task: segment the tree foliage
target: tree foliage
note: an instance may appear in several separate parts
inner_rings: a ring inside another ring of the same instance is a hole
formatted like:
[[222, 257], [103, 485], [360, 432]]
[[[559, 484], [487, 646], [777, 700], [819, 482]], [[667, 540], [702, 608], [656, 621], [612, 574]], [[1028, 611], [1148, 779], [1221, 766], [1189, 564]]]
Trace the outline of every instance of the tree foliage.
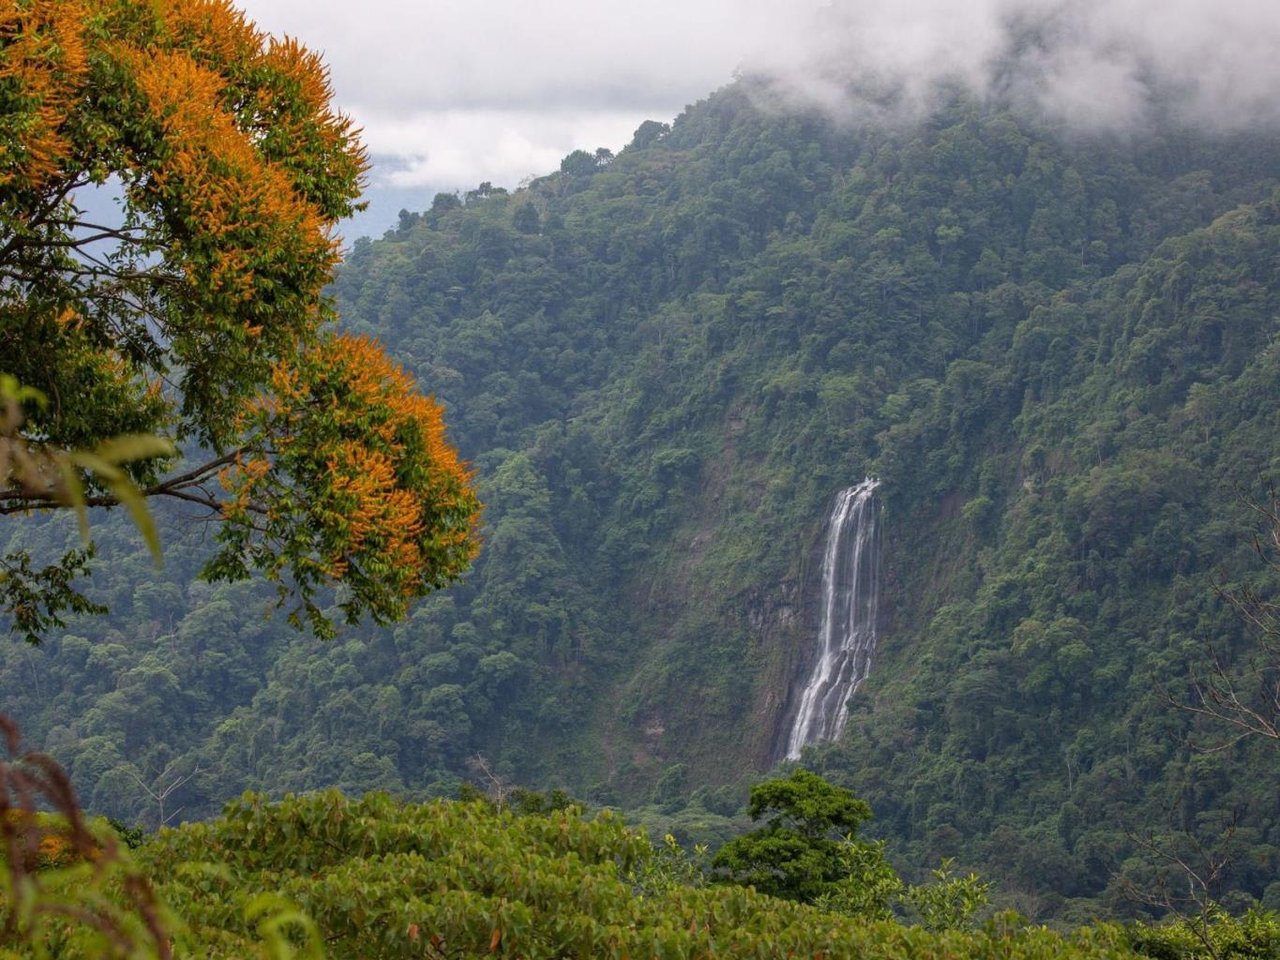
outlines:
[[769, 895], [812, 903], [833, 890], [835, 883], [849, 873], [850, 866], [845, 851], [850, 845], [873, 855], [879, 851], [873, 844], [857, 844], [857, 829], [872, 816], [870, 808], [848, 791], [832, 785], [810, 771], [800, 768], [785, 777], [765, 781], [751, 789], [748, 811], [753, 821], [765, 820], [763, 827], [732, 840], [717, 851], [712, 865], [729, 882], [752, 886]]
[[[1280, 604], [1253, 585], [1247, 583], [1233, 589], [1219, 588], [1220, 596], [1246, 626], [1254, 647], [1233, 667], [1224, 652], [1209, 639], [1209, 663], [1199, 670], [1193, 670], [1190, 678], [1191, 698], [1183, 706], [1192, 712], [1221, 723], [1225, 734], [1239, 738], [1258, 737], [1280, 744]], [[1254, 547], [1265, 569], [1273, 574], [1280, 571], [1280, 498], [1272, 490], [1265, 504], [1252, 504], [1263, 528], [1254, 535]]]
[[81, 809], [66, 774], [49, 755], [20, 751], [20, 730], [8, 716], [0, 715], [0, 732], [4, 737], [7, 757], [0, 761], [0, 955], [13, 948], [42, 957], [62, 955], [72, 941], [78, 950], [98, 956], [167, 959], [173, 955], [169, 937], [169, 917], [144, 873], [136, 867], [110, 830], [95, 832]]
[[[692, 958], [696, 957], [861, 956], [876, 958], [1121, 958], [1129, 955], [1119, 930], [1082, 931], [1068, 937], [1020, 924], [973, 933], [936, 934], [887, 922], [857, 921], [734, 886], [692, 886], [675, 879], [636, 895], [627, 879], [658, 854], [646, 837], [607, 812], [587, 817], [579, 807], [522, 816], [481, 802], [398, 803], [376, 793], [355, 801], [331, 792], [273, 802], [250, 794], [233, 803], [218, 820], [162, 834], [141, 852], [159, 887], [188, 922], [178, 947], [214, 956], [246, 956], [257, 937], [244, 909], [262, 883], [270, 884], [311, 918], [330, 957], [609, 957]], [[215, 857], [205, 870], [193, 871], [182, 864]]]
[[274, 581], [291, 574], [293, 590], [281, 585], [282, 599], [296, 590], [316, 632], [325, 633], [327, 620], [313, 601], [317, 585], [341, 581], [346, 591], [340, 607], [352, 624], [366, 610], [380, 623], [404, 617], [410, 601], [454, 579], [475, 555], [478, 505], [470, 486], [471, 476], [445, 438], [441, 407], [433, 400], [415, 393], [412, 380], [368, 339], [337, 336], [274, 369], [271, 395], [254, 403], [242, 417], [242, 435], [253, 438], [223, 475], [232, 500], [224, 506], [223, 550], [209, 568], [213, 578], [240, 579], [259, 566]]
[[899, 914], [910, 914], [929, 930], [961, 929], [971, 924], [977, 911], [988, 903], [990, 886], [975, 875], [953, 876], [948, 860], [934, 871], [931, 883], [907, 884], [886, 858], [884, 841], [869, 841], [858, 837], [859, 828], [872, 817], [870, 808], [847, 790], [833, 785], [814, 773], [799, 767], [786, 777], [766, 780], [752, 788], [747, 810], [753, 821], [764, 821], [763, 827], [731, 839], [717, 851], [711, 865], [719, 881], [747, 885], [781, 898], [815, 904], [821, 909], [865, 920], [888, 920]]
[[[369, 610], [378, 620], [402, 615], [407, 601], [458, 575], [472, 557], [476, 506], [467, 475], [444, 439], [437, 409], [368, 342], [357, 349], [379, 384], [349, 398], [339, 387], [360, 385], [340, 359], [351, 347], [332, 332], [333, 311], [323, 292], [339, 256], [333, 224], [353, 211], [367, 161], [350, 120], [333, 109], [327, 74], [318, 57], [291, 40], [267, 37], [225, 0], [183, 0], [156, 4], [127, 0], [10, 0], [0, 11], [0, 110], [5, 136], [0, 162], [0, 371], [52, 401], [26, 404], [19, 436], [32, 456], [69, 458], [84, 473], [85, 495], [76, 497], [58, 472], [0, 476], [0, 511], [12, 513], [76, 502], [105, 506], [133, 502], [130, 490], [196, 503], [232, 521], [218, 575], [242, 575], [255, 567], [297, 589], [308, 620], [325, 630], [313, 591], [350, 576], [342, 610], [349, 618]], [[176, 465], [155, 446], [116, 469], [99, 454], [105, 440], [146, 435], [172, 437], [197, 463]], [[288, 448], [287, 428], [321, 431], [327, 416], [330, 442], [318, 455], [338, 458], [347, 489]], [[371, 389], [418, 426], [389, 425], [370, 420]], [[45, 579], [76, 572], [76, 557], [46, 568]], [[230, 467], [230, 500], [218, 489], [217, 478]], [[332, 442], [340, 431], [350, 447], [339, 454]], [[401, 535], [388, 535], [392, 518], [405, 523]], [[307, 502], [323, 504], [324, 514], [296, 508]], [[24, 628], [29, 639], [41, 624], [28, 619]]]
[[1178, 926], [1097, 926], [1062, 935], [1006, 915], [976, 931], [924, 929], [861, 913], [851, 917], [728, 885], [708, 886], [672, 858], [679, 850], [670, 838], [661, 849], [607, 810], [588, 818], [580, 806], [536, 803], [537, 813], [482, 800], [404, 804], [375, 791], [356, 801], [334, 791], [274, 801], [251, 793], [228, 805], [220, 818], [155, 834], [128, 855], [111, 835], [90, 836], [57, 768], [48, 758], [27, 756], [32, 772], [4, 766], [2, 800], [45, 779], [59, 785], [49, 796], [69, 820], [38, 819], [28, 805], [1, 820], [10, 883], [0, 889], [0, 957], [125, 957], [394, 957], [653, 958], [849, 956], [894, 960], [964, 957], [1010, 960], [1117, 960], [1137, 956], [1190, 960], [1268, 956], [1278, 933], [1274, 917], [1255, 912], [1240, 922], [1218, 917], [1202, 942]]

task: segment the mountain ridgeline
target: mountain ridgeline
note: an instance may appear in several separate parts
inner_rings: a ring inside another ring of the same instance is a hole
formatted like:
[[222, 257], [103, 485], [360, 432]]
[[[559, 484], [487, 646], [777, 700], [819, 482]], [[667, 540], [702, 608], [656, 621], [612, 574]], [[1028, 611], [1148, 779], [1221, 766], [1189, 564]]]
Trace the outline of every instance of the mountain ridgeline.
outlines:
[[[476, 469], [486, 507], [484, 552], [466, 581], [421, 603], [406, 623], [319, 644], [259, 619], [253, 589], [192, 583], [200, 532], [171, 524], [166, 572], [159, 580], [122, 545], [97, 574], [95, 595], [113, 608], [34, 649], [7, 649], [2, 694], [32, 738], [65, 760], [92, 806], [126, 819], [155, 817], [152, 793], [191, 770], [170, 801], [202, 815], [245, 788], [449, 791], [475, 767], [528, 786], [562, 786], [590, 801], [657, 808], [707, 830], [742, 806], [746, 780], [795, 750], [790, 738], [819, 658], [828, 518], [839, 492], [875, 476], [878, 612], [873, 613], [874, 665], [843, 719], [823, 719], [838, 739], [805, 749], [805, 762], [870, 801], [894, 861], [918, 869], [949, 856], [997, 881], [1004, 900], [1037, 917], [1130, 912], [1126, 889], [1151, 889], [1157, 868], [1144, 841], [1188, 836], [1230, 848], [1221, 883], [1280, 908], [1280, 766], [1266, 744], [1247, 739], [1211, 753], [1231, 735], [1174, 705], [1215, 654], [1244, 669], [1253, 647], [1239, 615], [1214, 589], [1274, 588], [1251, 543], [1259, 518], [1249, 504], [1280, 479], [1280, 148], [1270, 134], [1211, 140], [1184, 129], [1119, 139], [1068, 137], [1015, 114], [957, 99], [915, 124], [874, 130], [761, 107], [743, 81], [686, 110], [671, 126], [648, 121], [620, 154], [574, 152], [556, 172], [512, 193], [488, 187], [437, 199], [380, 240], [356, 242], [332, 288], [346, 326], [376, 337], [447, 405], [451, 436]], [[49, 524], [24, 530], [28, 540], [65, 535]]]

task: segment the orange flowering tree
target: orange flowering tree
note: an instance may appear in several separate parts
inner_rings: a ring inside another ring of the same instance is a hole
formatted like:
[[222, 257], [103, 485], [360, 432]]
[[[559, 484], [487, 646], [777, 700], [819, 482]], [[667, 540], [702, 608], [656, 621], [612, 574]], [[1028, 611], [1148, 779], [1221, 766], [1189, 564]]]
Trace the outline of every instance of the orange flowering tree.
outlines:
[[221, 476], [232, 499], [222, 507], [227, 521], [219, 535], [224, 547], [209, 569], [214, 576], [236, 579], [257, 566], [280, 585], [281, 598], [296, 597], [299, 605], [289, 615], [298, 624], [304, 615], [319, 635], [328, 633], [332, 625], [314, 601], [316, 589], [334, 581], [342, 584], [339, 608], [350, 622], [367, 612], [379, 623], [403, 617], [411, 600], [449, 581], [469, 564], [478, 545], [474, 532], [479, 510], [469, 473], [445, 439], [441, 408], [434, 400], [414, 392], [412, 380], [370, 340], [339, 335], [274, 369], [270, 391], [239, 418], [245, 435], [253, 438]]
[[[0, 373], [7, 385], [0, 434], [0, 514], [63, 506], [111, 506], [145, 496], [168, 496], [203, 505], [226, 519], [224, 550], [212, 568], [220, 576], [244, 575], [257, 567], [300, 596], [309, 619], [319, 626], [315, 590], [337, 584], [345, 616], [397, 617], [410, 599], [460, 573], [474, 552], [475, 501], [466, 471], [444, 439], [438, 409], [370, 343], [342, 341], [332, 333], [332, 310], [323, 293], [339, 255], [333, 225], [356, 208], [367, 159], [350, 120], [333, 109], [327, 73], [318, 57], [291, 40], [267, 37], [225, 0], [0, 0]], [[85, 568], [85, 551], [42, 569], [23, 553], [0, 558], [0, 607], [32, 641], [64, 611], [88, 608], [69, 584]], [[171, 455], [178, 448], [203, 453], [194, 463]], [[142, 443], [161, 435], [174, 445]]]

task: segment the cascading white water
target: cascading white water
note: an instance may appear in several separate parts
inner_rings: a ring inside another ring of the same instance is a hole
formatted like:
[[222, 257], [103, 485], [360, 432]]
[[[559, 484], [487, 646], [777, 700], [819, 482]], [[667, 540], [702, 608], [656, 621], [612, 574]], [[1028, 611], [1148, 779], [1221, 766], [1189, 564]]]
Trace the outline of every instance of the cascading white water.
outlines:
[[868, 674], [876, 640], [879, 591], [879, 548], [878, 505], [874, 494], [880, 481], [867, 477], [861, 484], [841, 491], [828, 522], [822, 573], [822, 606], [818, 656], [801, 697], [785, 753], [788, 759], [798, 759], [804, 745], [835, 738], [842, 732], [847, 716], [846, 703]]

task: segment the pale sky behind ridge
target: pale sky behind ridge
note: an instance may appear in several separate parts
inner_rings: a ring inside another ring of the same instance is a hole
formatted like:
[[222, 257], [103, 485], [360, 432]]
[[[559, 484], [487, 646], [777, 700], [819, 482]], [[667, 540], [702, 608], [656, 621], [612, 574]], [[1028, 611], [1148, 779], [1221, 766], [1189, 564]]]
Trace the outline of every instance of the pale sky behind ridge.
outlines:
[[248, 15], [269, 32], [290, 34], [322, 53], [331, 70], [337, 103], [360, 123], [375, 163], [369, 195], [374, 207], [348, 234], [379, 233], [393, 223], [399, 208], [425, 209], [435, 192], [471, 189], [483, 180], [512, 189], [524, 178], [550, 173], [572, 149], [621, 148], [644, 119], [670, 121], [685, 107], [747, 71], [771, 78], [779, 102], [821, 106], [838, 116], [864, 120], [884, 113], [883, 103], [865, 104], [850, 95], [850, 83], [894, 91], [895, 113], [926, 108], [938, 81], [961, 82], [980, 95], [1011, 96], [1075, 129], [1133, 132], [1147, 123], [1152, 90], [1175, 91], [1175, 120], [1221, 130], [1280, 122], [1280, 0], [808, 0], [648, 0], [644, 4], [589, 0], [407, 2], [403, 0], [239, 0]]

